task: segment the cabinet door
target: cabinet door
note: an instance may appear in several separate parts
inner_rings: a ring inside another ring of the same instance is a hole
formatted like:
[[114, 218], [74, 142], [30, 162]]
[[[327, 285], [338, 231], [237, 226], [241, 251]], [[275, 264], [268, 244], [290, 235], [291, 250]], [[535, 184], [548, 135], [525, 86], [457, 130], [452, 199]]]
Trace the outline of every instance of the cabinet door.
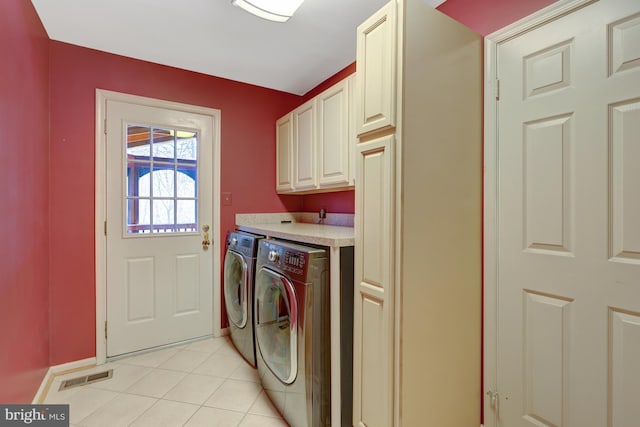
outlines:
[[355, 242], [354, 311], [354, 402], [353, 425], [360, 427], [387, 427], [393, 425], [394, 308], [394, 223], [394, 135], [389, 135], [357, 145], [356, 217]]
[[277, 121], [276, 126], [277, 137], [276, 142], [276, 188], [277, 192], [291, 192], [293, 189], [293, 161], [293, 136], [292, 115], [288, 114]]
[[396, 1], [391, 1], [359, 26], [357, 30], [357, 70], [358, 91], [357, 114], [357, 135], [395, 126], [395, 119], [396, 90], [395, 86], [396, 74]]
[[317, 189], [316, 147], [315, 114], [315, 98], [294, 110], [292, 114], [293, 121], [294, 173], [294, 188], [296, 191]]
[[318, 178], [320, 187], [343, 186], [349, 185], [349, 88], [346, 79], [320, 94], [317, 98], [318, 162]]
[[358, 143], [356, 128], [356, 92], [357, 94], [356, 85], [356, 74], [353, 74], [347, 78], [348, 90], [348, 99], [349, 105], [348, 109], [349, 117], [348, 144], [349, 166], [349, 180], [348, 185], [355, 186], [356, 168], [356, 147]]

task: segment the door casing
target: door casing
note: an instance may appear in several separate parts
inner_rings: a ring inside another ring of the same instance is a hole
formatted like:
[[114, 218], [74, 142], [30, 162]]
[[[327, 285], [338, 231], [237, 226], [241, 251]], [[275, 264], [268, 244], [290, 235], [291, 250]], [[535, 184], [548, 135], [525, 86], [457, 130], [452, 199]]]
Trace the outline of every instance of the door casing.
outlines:
[[497, 320], [498, 307], [497, 303], [498, 289], [497, 277], [498, 267], [498, 182], [497, 178], [498, 164], [498, 125], [498, 107], [499, 85], [497, 77], [497, 57], [498, 49], [501, 44], [590, 4], [599, 0], [560, 0], [545, 8], [485, 37], [484, 82], [484, 170], [483, 245], [484, 260], [483, 265], [483, 333], [484, 337], [483, 344], [484, 359], [483, 368], [484, 427], [493, 427], [497, 425], [496, 411], [490, 393], [498, 392], [497, 387]]
[[220, 110], [110, 91], [100, 89], [96, 89], [95, 180], [95, 233], [96, 299], [95, 303], [96, 313], [96, 364], [102, 364], [106, 362], [106, 347], [105, 326], [107, 309], [106, 292], [107, 281], [106, 254], [106, 237], [104, 231], [107, 205], [106, 196], [106, 113], [107, 100], [124, 102], [159, 108], [171, 109], [210, 116], [214, 123], [213, 145], [213, 207], [212, 236], [213, 264], [213, 336], [220, 336], [226, 334], [221, 325], [221, 308], [220, 257], [221, 253], [220, 240], [220, 132], [221, 114]]

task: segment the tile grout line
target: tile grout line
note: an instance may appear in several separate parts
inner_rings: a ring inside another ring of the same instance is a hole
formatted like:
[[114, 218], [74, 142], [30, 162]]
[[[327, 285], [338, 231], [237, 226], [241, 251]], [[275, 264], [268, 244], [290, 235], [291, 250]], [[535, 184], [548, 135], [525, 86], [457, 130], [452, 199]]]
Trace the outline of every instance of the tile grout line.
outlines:
[[[77, 423], [74, 423], [74, 424], [82, 427], [82, 421], [86, 420], [88, 418], [96, 412], [104, 407], [112, 401], [118, 397], [119, 393], [114, 392], [114, 396], [106, 400], [103, 404], [99, 406], [84, 417], [80, 419]], [[71, 408], [68, 409], [71, 411]]]

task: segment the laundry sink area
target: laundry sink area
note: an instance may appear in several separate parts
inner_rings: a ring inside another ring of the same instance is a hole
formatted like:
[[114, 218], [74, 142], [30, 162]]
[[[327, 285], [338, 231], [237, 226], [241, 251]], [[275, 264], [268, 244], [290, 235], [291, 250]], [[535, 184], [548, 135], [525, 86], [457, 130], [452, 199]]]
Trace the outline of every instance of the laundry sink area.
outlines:
[[353, 214], [328, 214], [323, 223], [318, 223], [318, 213], [284, 213], [282, 214], [236, 214], [236, 225], [239, 230], [264, 235], [270, 238], [276, 238], [336, 248], [354, 246]]

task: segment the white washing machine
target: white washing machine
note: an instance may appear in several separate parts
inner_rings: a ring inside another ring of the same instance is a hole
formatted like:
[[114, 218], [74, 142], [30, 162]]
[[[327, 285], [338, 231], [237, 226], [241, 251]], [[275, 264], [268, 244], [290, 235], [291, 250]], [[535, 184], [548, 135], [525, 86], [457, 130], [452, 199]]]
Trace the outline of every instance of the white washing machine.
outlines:
[[230, 330], [231, 339], [234, 345], [247, 362], [256, 368], [256, 356], [253, 317], [253, 302], [254, 280], [258, 242], [264, 237], [240, 231], [229, 231], [227, 235], [225, 260], [224, 265], [224, 298]]
[[275, 240], [262, 240], [259, 244], [256, 270], [255, 299], [255, 324], [257, 365], [262, 384], [269, 397], [291, 427], [323, 427], [331, 425], [330, 389], [330, 326], [328, 254], [326, 250]]

